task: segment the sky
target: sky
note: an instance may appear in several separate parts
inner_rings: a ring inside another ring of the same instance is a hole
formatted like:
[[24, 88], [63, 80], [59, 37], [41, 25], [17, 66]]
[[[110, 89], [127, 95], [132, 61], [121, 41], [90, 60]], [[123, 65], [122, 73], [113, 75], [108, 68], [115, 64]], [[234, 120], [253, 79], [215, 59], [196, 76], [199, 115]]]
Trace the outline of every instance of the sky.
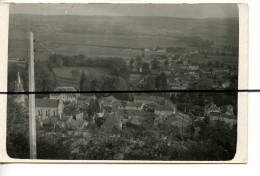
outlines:
[[29, 14], [52, 15], [72, 15], [105, 16], [165, 16], [170, 17], [193, 18], [229, 18], [238, 17], [238, 8], [236, 4], [195, 4], [193, 5], [181, 4], [144, 4], [84, 4], [24, 4], [11, 4], [10, 7], [10, 14]]

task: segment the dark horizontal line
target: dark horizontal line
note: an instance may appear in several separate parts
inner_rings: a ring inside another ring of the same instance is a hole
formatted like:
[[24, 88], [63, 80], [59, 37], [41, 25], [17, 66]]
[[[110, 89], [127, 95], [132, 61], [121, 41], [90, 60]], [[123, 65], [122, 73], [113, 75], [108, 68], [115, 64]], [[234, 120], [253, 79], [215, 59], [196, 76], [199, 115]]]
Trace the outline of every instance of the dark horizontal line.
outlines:
[[196, 92], [260, 92], [260, 89], [243, 89], [237, 90], [233, 89], [229, 89], [227, 90], [133, 90], [115, 91], [65, 91], [67, 92], [61, 91], [46, 91], [28, 92], [0, 92], [0, 94], [59, 94], [64, 93], [68, 94], [83, 93], [121, 93], [166, 93], [183, 92], [191, 92], [189, 93]]

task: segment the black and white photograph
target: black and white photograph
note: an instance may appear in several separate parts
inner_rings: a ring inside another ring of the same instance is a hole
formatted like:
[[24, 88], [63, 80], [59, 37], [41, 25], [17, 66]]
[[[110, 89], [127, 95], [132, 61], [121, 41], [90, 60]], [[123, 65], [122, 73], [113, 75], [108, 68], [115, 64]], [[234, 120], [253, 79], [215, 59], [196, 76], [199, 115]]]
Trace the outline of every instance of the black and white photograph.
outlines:
[[8, 49], [7, 87], [6, 154], [13, 159], [108, 161], [232, 161], [237, 153], [238, 133], [238, 84], [240, 59], [246, 63], [248, 58], [240, 58], [239, 31], [240, 16], [238, 4], [11, 4], [9, 10]]

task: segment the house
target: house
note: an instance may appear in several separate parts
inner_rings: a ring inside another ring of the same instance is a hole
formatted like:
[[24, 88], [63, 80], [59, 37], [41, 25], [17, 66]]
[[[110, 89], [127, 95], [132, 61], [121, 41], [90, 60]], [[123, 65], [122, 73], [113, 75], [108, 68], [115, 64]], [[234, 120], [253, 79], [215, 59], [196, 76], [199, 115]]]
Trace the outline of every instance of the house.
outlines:
[[157, 49], [157, 52], [164, 53], [166, 53], [166, 49], [165, 48], [163, 49]]
[[210, 113], [217, 115], [215, 114], [220, 114], [221, 113], [221, 109], [220, 108], [215, 105], [217, 104], [215, 104], [212, 102], [210, 103], [204, 107], [204, 116], [208, 116], [208, 117], [212, 114]]
[[67, 124], [70, 122], [71, 122], [72, 118], [72, 116], [62, 115], [60, 119], [57, 121], [57, 125], [61, 128], [64, 128], [68, 126]]
[[60, 119], [63, 111], [63, 104], [61, 100], [42, 99], [41, 99], [35, 99], [35, 113], [38, 118], [45, 119], [49, 117], [56, 116]]
[[150, 96], [142, 95], [140, 96], [135, 96], [134, 98], [134, 102], [139, 102], [145, 104], [163, 104], [164, 102], [164, 98], [159, 96]]
[[109, 113], [114, 112], [116, 112], [118, 109], [120, 104], [117, 99], [112, 96], [108, 96], [110, 97], [104, 97], [99, 100], [100, 108], [101, 111], [103, 111], [103, 110]]
[[221, 113], [211, 113], [209, 117], [211, 123], [215, 123], [217, 121], [222, 121], [229, 125], [229, 127], [231, 127], [232, 129], [233, 125], [237, 124], [237, 120], [235, 116], [233, 115], [229, 115]]
[[[211, 104], [205, 106], [204, 111], [204, 116], [209, 117], [211, 123], [215, 123], [217, 121], [222, 121], [229, 125], [231, 127], [238, 122], [234, 114], [233, 113], [233, 106], [229, 105], [223, 107], [222, 110], [213, 103], [209, 103]], [[223, 109], [225, 109], [224, 111], [223, 113]]]
[[107, 115], [106, 119], [104, 123], [101, 127], [103, 129], [108, 132], [110, 132], [114, 129], [118, 129], [121, 130], [122, 128], [122, 120], [118, 115], [117, 113], [113, 112], [114, 113], [107, 114]]
[[55, 100], [60, 100], [64, 102], [76, 102], [77, 104], [77, 100], [78, 96], [76, 94], [64, 93], [52, 93], [54, 94], [50, 94], [50, 99]]
[[77, 101], [77, 105], [78, 107], [84, 109], [82, 108], [87, 108], [85, 107], [89, 106], [90, 102], [94, 100], [95, 102], [96, 100], [96, 96], [92, 95], [89, 95], [85, 96], [80, 96]]
[[167, 116], [175, 114], [177, 109], [175, 104], [171, 104], [167, 103], [168, 104], [160, 105], [159, 105], [154, 108], [154, 112], [156, 115]]
[[221, 68], [215, 68], [213, 69], [212, 70], [212, 74], [225, 73], [229, 73], [229, 69]]
[[191, 70], [195, 71], [199, 69], [199, 66], [195, 65], [191, 65], [187, 68], [189, 68], [189, 70]]
[[125, 109], [130, 110], [137, 110], [139, 111], [143, 110], [144, 106], [144, 104], [140, 102], [132, 102], [128, 101], [126, 105]]
[[188, 114], [180, 113], [182, 112], [177, 112], [176, 115], [169, 116], [165, 122], [164, 123], [169, 126], [174, 127], [175, 132], [179, 132], [183, 134], [188, 132], [188, 128], [192, 123], [192, 122], [189, 115]]
[[37, 119], [37, 120], [41, 127], [54, 127], [57, 122], [59, 118], [56, 116], [51, 116], [53, 117], [49, 117], [44, 119]]
[[183, 60], [182, 62], [183, 66], [188, 66], [188, 60]]
[[50, 94], [50, 99], [59, 100], [63, 101], [64, 102], [68, 101], [71, 102], [77, 102], [77, 100], [79, 96], [79, 94], [77, 93], [74, 94], [70, 93], [65, 93], [68, 92], [76, 92], [75, 88], [73, 87], [57, 87], [57, 88], [53, 91], [58, 93], [56, 93]]
[[225, 88], [223, 89], [230, 87], [230, 82], [231, 81], [227, 80], [223, 82], [222, 82], [221, 86], [223, 87], [221, 88]]
[[155, 118], [154, 114], [151, 114], [151, 115], [135, 116], [129, 119], [129, 123], [131, 123], [135, 125], [139, 125], [146, 124], [146, 125], [148, 124], [152, 124], [154, 122], [154, 118]]
[[170, 85], [171, 89], [176, 90], [184, 90], [188, 88], [188, 86], [189, 85], [178, 82], [172, 82], [174, 83], [169, 83], [169, 87]]
[[227, 115], [234, 115], [233, 108], [233, 106], [231, 105], [226, 105], [222, 108], [224, 109], [224, 113]]

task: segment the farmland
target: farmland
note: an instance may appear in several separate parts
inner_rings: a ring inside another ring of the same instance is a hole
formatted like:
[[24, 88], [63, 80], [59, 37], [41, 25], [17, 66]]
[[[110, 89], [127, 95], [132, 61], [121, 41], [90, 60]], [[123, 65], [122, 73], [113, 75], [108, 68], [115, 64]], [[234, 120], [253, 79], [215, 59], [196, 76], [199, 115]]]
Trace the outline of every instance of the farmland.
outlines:
[[208, 63], [209, 61], [213, 62], [217, 61], [227, 64], [227, 65], [231, 65], [238, 66], [238, 60], [237, 56], [227, 56], [213, 55], [206, 56], [208, 57], [206, 59], [205, 57], [201, 55], [197, 55], [192, 61], [194, 62], [203, 63]]
[[[27, 45], [26, 41], [27, 35], [25, 31], [33, 31], [36, 39], [35, 47], [36, 51], [36, 59], [47, 60], [51, 50], [58, 54], [70, 55], [83, 54], [89, 57], [121, 57], [127, 60], [141, 54], [140, 48], [167, 47], [171, 46], [188, 47], [193, 44], [186, 40], [191, 36], [196, 36], [203, 40], [209, 40], [214, 42], [214, 47], [219, 47], [223, 45], [232, 45], [236, 46], [238, 43], [238, 23], [237, 19], [190, 19], [163, 17], [110, 17], [88, 16], [45, 16], [37, 15], [33, 16], [29, 15], [11, 15], [10, 18], [9, 58], [18, 57], [27, 57]], [[212, 31], [213, 28], [217, 30]]]
[[98, 78], [98, 77], [109, 74], [110, 71], [106, 69], [102, 68], [94, 67], [62, 67], [60, 68], [54, 68], [53, 70], [56, 76], [57, 80], [58, 87], [59, 86], [72, 86], [78, 89], [79, 85], [80, 76], [77, 77], [73, 77], [71, 73], [72, 70], [78, 70], [80, 73], [80, 75], [83, 70], [85, 74], [90, 74]]

